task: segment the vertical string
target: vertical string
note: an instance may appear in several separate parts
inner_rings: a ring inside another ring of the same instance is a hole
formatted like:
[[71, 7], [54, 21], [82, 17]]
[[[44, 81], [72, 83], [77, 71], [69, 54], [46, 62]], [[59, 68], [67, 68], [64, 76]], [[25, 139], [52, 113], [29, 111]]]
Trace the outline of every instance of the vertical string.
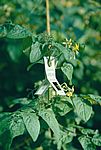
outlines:
[[49, 0], [46, 0], [46, 18], [47, 30], [48, 35], [50, 35], [50, 20], [49, 7]]

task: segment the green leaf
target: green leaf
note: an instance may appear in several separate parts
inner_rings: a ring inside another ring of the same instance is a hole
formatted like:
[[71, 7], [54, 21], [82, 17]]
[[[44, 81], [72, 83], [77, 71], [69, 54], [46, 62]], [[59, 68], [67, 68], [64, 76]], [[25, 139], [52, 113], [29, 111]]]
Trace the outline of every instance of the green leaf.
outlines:
[[53, 132], [57, 140], [59, 140], [60, 136], [60, 130], [59, 125], [55, 117], [55, 115], [52, 109], [48, 108], [50, 109], [44, 109], [39, 111], [39, 116], [41, 116], [44, 121], [45, 119], [45, 121], [49, 126]]
[[78, 139], [84, 150], [96, 150], [96, 146], [92, 143], [89, 137], [83, 135], [78, 138]]
[[64, 144], [70, 143], [73, 139], [74, 136], [76, 136], [75, 129], [75, 127], [74, 129], [72, 126], [67, 128], [69, 130], [66, 132], [64, 132], [63, 141]]
[[12, 142], [13, 139], [11, 135], [10, 136], [10, 132], [11, 131], [7, 130], [5, 132], [4, 131], [2, 135], [0, 135], [0, 144], [2, 145], [3, 149], [4, 150], [10, 150], [10, 149]]
[[14, 25], [14, 26], [10, 31], [9, 33], [8, 31], [7, 37], [9, 38], [16, 39], [25, 38], [29, 36], [31, 36], [31, 34], [28, 30], [23, 27], [19, 25]]
[[57, 66], [60, 67], [61, 67], [63, 63], [65, 60], [64, 55], [62, 53], [59, 58], [58, 56]]
[[97, 133], [99, 131], [96, 130], [95, 132], [95, 130], [83, 128], [81, 127], [82, 128], [78, 128], [81, 132], [82, 134], [89, 135], [93, 135]]
[[73, 138], [73, 135], [67, 134], [66, 132], [62, 132], [62, 136], [58, 143], [57, 144], [58, 150], [61, 150], [62, 146], [71, 142], [72, 142]]
[[22, 115], [24, 123], [28, 132], [32, 138], [34, 142], [37, 140], [40, 130], [40, 124], [37, 114], [36, 116], [36, 112], [35, 114], [31, 109], [32, 112], [28, 111], [30, 112], [24, 111], [23, 110]]
[[93, 100], [100, 104], [101, 104], [101, 96], [90, 94], [87, 95]]
[[30, 62], [33, 63], [37, 61], [42, 57], [40, 49], [40, 45], [37, 41], [34, 45], [33, 43], [31, 47], [30, 58]]
[[6, 26], [1, 25], [0, 28], [0, 38], [2, 38], [6, 36], [7, 35], [7, 31], [5, 27]]
[[22, 119], [19, 112], [12, 114], [6, 114], [0, 118], [0, 141], [3, 146], [5, 150], [9, 150], [11, 145], [12, 141], [15, 137], [23, 134], [25, 130], [25, 127]]
[[87, 101], [85, 99], [85, 101], [80, 97], [75, 96], [74, 98], [73, 96], [73, 101], [74, 109], [76, 110], [74, 110], [78, 116], [79, 117], [84, 121], [86, 122], [90, 119], [92, 112], [92, 108], [91, 104]]
[[55, 43], [54, 46], [60, 50], [64, 55], [65, 59], [68, 60], [70, 59], [68, 50], [62, 45], [59, 43]]
[[66, 48], [62, 45], [58, 43], [55, 43], [54, 46], [60, 50], [60, 53], [61, 51], [64, 55], [65, 60], [68, 62], [72, 59], [74, 59], [75, 54], [73, 54], [75, 53]]
[[69, 63], [63, 63], [63, 66], [61, 68], [62, 72], [67, 76], [68, 80], [70, 80], [71, 82], [72, 78], [73, 70], [73, 66]]
[[67, 102], [68, 103], [62, 102], [55, 104], [55, 106], [54, 106], [58, 113], [62, 116], [63, 116], [68, 113], [73, 109], [71, 106], [71, 104]]
[[28, 38], [20, 39], [15, 39], [17, 40], [13, 39], [8, 39], [7, 42], [8, 43], [7, 50], [10, 57], [14, 62], [19, 62], [20, 59], [23, 53], [23, 50], [27, 48], [32, 45], [32, 41], [31, 37], [26, 37]]
[[92, 104], [100, 104], [101, 106], [101, 96], [90, 94], [86, 95], [82, 95], [82, 93], [80, 96], [85, 99], [86, 99]]
[[54, 101], [53, 108], [56, 113], [58, 113], [62, 116], [63, 116], [72, 110], [73, 108], [70, 102], [69, 103], [70, 99], [67, 97], [60, 96], [62, 97], [59, 96], [55, 98], [54, 97]]
[[11, 113], [8, 113], [4, 114], [6, 113], [1, 113], [0, 117], [1, 115], [0, 120], [0, 135], [7, 130], [8, 130], [9, 126], [10, 126], [10, 122], [12, 118]]
[[101, 146], [101, 135], [99, 134], [97, 134], [93, 136], [92, 141], [96, 146]]
[[75, 132], [75, 128], [73, 128], [72, 126], [65, 129], [68, 129], [64, 131], [66, 132], [62, 131], [61, 132], [61, 137], [58, 143], [58, 149], [61, 150], [61, 147], [63, 147], [63, 145], [67, 145], [68, 143], [72, 142], [74, 136], [76, 136]]
[[10, 127], [9, 127], [11, 134], [13, 138], [22, 134], [23, 134], [25, 129], [23, 121], [21, 117], [22, 116], [14, 116], [14, 118], [12, 118], [12, 122], [10, 123]]
[[22, 54], [22, 45], [20, 41], [12, 41], [14, 42], [9, 42], [7, 49], [8, 53], [10, 57], [14, 62], [18, 62]]
[[25, 97], [23, 98], [19, 98], [15, 99], [10, 102], [11, 106], [15, 105], [16, 104], [26, 105], [30, 103], [32, 100]]

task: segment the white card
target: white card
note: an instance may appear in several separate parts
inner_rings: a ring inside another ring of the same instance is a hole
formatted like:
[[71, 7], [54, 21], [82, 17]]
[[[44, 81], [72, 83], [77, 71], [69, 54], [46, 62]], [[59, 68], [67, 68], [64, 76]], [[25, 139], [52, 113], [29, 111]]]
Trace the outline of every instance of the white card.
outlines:
[[48, 63], [49, 57], [44, 57], [45, 69], [47, 79], [57, 93], [59, 95], [66, 95], [63, 89], [56, 78], [55, 68], [56, 68], [55, 62], [55, 58], [54, 57], [50, 57], [50, 67]]
[[50, 84], [49, 83], [49, 82], [45, 80], [45, 82], [44, 80], [42, 84], [37, 91], [36, 90], [35, 95], [41, 95], [45, 93], [48, 89]]

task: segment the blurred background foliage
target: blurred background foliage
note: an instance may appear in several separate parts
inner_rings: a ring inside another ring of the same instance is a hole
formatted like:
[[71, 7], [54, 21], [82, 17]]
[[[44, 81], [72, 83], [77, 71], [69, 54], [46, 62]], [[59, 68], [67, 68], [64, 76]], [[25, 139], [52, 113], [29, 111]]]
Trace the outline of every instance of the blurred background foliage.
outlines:
[[[72, 39], [84, 45], [85, 45], [85, 49], [81, 49], [77, 57], [78, 59], [77, 64], [74, 64], [73, 84], [75, 85], [75, 93], [89, 94], [101, 95], [101, 22], [101, 7], [100, 0], [72, 0], [74, 1], [66, 0], [50, 0], [50, 5], [51, 27], [51, 32], [53, 36], [57, 41], [62, 42], [66, 39]], [[34, 82], [44, 79], [43, 67], [44, 66], [40, 64], [34, 65], [30, 71], [26, 71], [29, 64], [29, 59], [27, 55], [23, 54], [23, 50], [28, 48], [30, 44], [31, 40], [30, 38], [13, 40], [11, 39], [4, 38], [0, 40], [0, 112], [7, 111], [14, 111], [19, 106], [13, 107], [12, 106], [14, 98], [24, 97], [28, 96], [29, 90], [34, 88]], [[6, 0], [0, 0], [0, 25], [5, 23], [10, 22], [21, 25], [25, 27], [29, 30], [35, 35], [44, 32], [46, 29], [46, 19], [45, 0], [14, 0], [10, 1]], [[95, 116], [89, 124], [90, 127], [98, 128], [100, 131], [101, 119], [100, 115], [101, 111], [99, 106], [95, 106]]]

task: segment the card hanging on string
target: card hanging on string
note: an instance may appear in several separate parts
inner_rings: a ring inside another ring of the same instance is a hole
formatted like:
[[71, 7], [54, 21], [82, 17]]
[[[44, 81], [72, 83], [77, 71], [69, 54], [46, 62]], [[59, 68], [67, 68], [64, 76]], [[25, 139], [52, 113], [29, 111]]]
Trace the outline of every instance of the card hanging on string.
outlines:
[[44, 57], [45, 69], [47, 79], [51, 85], [57, 93], [57, 95], [66, 95], [63, 88], [61, 86], [56, 78], [56, 74], [55, 70], [56, 66], [55, 58], [51, 56], [50, 58], [48, 57]]
[[66, 95], [63, 88], [61, 86], [56, 78], [55, 68], [56, 68], [55, 58], [51, 56], [50, 58], [48, 57], [44, 57], [44, 61], [45, 67], [46, 78], [42, 84], [36, 92], [35, 95], [41, 95], [45, 93], [48, 89], [50, 85], [54, 88], [53, 89], [57, 92], [57, 95]]

